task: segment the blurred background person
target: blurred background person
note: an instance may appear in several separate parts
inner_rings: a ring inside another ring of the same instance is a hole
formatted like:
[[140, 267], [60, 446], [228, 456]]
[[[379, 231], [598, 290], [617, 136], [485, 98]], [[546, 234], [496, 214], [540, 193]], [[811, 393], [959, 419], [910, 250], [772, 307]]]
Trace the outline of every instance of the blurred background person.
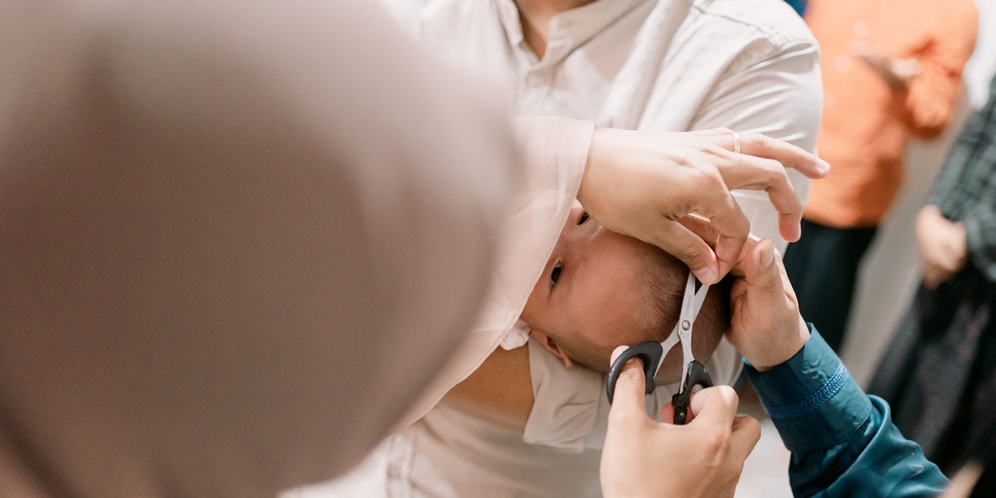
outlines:
[[788, 247], [785, 257], [787, 271], [799, 296], [802, 313], [818, 327], [830, 345], [839, 351], [849, 314], [858, 266], [903, 181], [903, 157], [909, 137], [929, 138], [940, 134], [950, 121], [960, 91], [962, 68], [974, 49], [978, 14], [971, 0], [918, 0], [910, 2], [847, 0], [837, 1], [813, 0], [806, 5], [806, 19], [820, 43], [824, 93], [823, 117], [817, 147], [820, 155], [835, 166], [826, 179], [814, 185], [804, 215], [802, 239]]
[[[913, 303], [887, 349], [869, 391], [883, 397], [893, 406], [894, 420], [903, 433], [920, 444], [927, 456], [950, 475], [967, 464], [970, 470], [991, 457], [996, 406], [996, 323], [992, 316], [996, 309], [996, 83], [995, 79], [990, 87], [990, 98], [987, 104], [972, 116], [954, 144], [935, 187], [917, 217], [916, 232], [923, 265], [923, 280]], [[978, 496], [994, 496], [991, 469], [979, 483]]]

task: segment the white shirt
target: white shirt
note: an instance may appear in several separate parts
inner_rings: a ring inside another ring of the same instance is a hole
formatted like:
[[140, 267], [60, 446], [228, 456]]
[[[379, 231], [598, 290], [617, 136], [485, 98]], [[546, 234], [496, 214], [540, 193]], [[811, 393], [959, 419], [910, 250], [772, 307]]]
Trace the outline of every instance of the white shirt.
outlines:
[[[393, 0], [390, 7], [402, 22], [431, 51], [455, 66], [502, 78], [515, 94], [514, 107], [518, 115], [554, 115], [593, 120], [596, 125], [651, 131], [681, 131], [726, 127], [741, 132], [759, 132], [813, 151], [820, 117], [821, 95], [817, 44], [800, 18], [781, 0], [603, 0], [560, 14], [551, 21], [546, 53], [540, 60], [524, 42], [516, 6], [512, 0]], [[446, 455], [446, 447], [481, 446], [489, 437], [509, 455], [532, 451], [469, 420], [452, 410], [438, 408], [401, 436], [420, 444], [394, 443], [394, 448], [407, 447], [411, 453], [395, 452], [388, 476], [403, 476], [390, 489], [407, 489], [415, 495], [450, 496], [441, 489], [475, 489], [486, 496], [517, 495], [532, 488], [537, 496], [560, 496], [555, 483], [571, 482], [579, 496], [597, 488], [597, 473], [576, 472], [561, 463], [563, 458], [583, 458], [551, 453], [541, 461], [549, 467], [524, 473], [513, 458], [494, 458], [494, 450]], [[536, 401], [524, 434], [527, 441], [583, 456], [602, 445], [606, 412], [602, 375], [557, 368], [550, 354], [530, 346], [530, 365]], [[776, 215], [763, 193], [734, 192], [756, 235], [773, 238], [783, 250], [786, 243], [778, 236]], [[724, 340], [714, 358], [725, 364], [713, 377], [718, 382], [732, 382], [740, 362]], [[791, 170], [789, 175], [803, 203], [808, 195], [808, 180]], [[670, 400], [666, 389], [660, 389], [647, 403]], [[476, 459], [477, 464], [457, 464], [466, 458]], [[434, 481], [450, 479], [450, 488]], [[541, 481], [522, 482], [537, 475]], [[524, 304], [528, 292], [517, 299]]]
[[[502, 80], [512, 91], [517, 116], [557, 116], [593, 120], [596, 125], [651, 131], [684, 131], [726, 127], [741, 132], [759, 132], [813, 152], [820, 118], [822, 85], [819, 77], [817, 44], [801, 19], [779, 0], [628, 0], [598, 1], [558, 15], [551, 21], [546, 53], [541, 61], [524, 42], [517, 8], [512, 0], [384, 0], [389, 9], [424, 46], [456, 68], [475, 71], [494, 80]], [[757, 236], [772, 238], [783, 251], [786, 244], [778, 234], [777, 217], [764, 192], [734, 192]], [[561, 137], [552, 148], [537, 136], [520, 133], [530, 141], [523, 146], [527, 155], [541, 159], [568, 157], [579, 148]], [[537, 278], [534, 255], [525, 251], [556, 242], [545, 240], [519, 252], [522, 256], [501, 267], [509, 275]], [[567, 194], [575, 193], [581, 174], [568, 169], [582, 162], [559, 159], [555, 170]], [[463, 354], [460, 368], [451, 368], [442, 385], [467, 376], [484, 359], [478, 354]], [[521, 294], [505, 302], [521, 304], [499, 320], [508, 332], [532, 288], [519, 287]], [[808, 198], [809, 180], [790, 169], [789, 176], [802, 202]], [[553, 222], [561, 222], [564, 206], [558, 206]], [[502, 337], [490, 338], [496, 345]], [[524, 233], [517, 240], [529, 240]]]

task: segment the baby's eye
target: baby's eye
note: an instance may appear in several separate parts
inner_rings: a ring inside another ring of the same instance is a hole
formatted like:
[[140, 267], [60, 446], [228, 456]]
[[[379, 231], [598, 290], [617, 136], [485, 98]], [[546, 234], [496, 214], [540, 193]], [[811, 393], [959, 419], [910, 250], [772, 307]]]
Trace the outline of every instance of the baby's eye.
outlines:
[[588, 213], [584, 212], [583, 212], [577, 224], [580, 225], [586, 222], [589, 218], [589, 217]]
[[561, 275], [562, 271], [562, 264], [559, 262], [554, 265], [554, 266], [551, 272], [551, 282], [555, 285], [558, 281]]

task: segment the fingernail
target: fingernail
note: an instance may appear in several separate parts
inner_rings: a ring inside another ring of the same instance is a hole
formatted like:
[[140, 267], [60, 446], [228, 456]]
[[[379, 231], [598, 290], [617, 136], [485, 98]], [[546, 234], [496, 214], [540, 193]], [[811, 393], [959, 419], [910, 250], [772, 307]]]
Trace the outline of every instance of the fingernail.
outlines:
[[706, 267], [693, 271], [693, 272], [699, 280], [701, 282], [705, 284], [711, 284], [715, 283], [716, 279], [716, 272], [710, 267]]
[[817, 169], [823, 174], [825, 174], [829, 172], [830, 168], [830, 164], [826, 161], [818, 158], [817, 163]]
[[762, 268], [766, 268], [770, 266], [773, 262], [774, 258], [774, 249], [773, 244], [769, 242], [760, 250], [759, 261]]
[[615, 363], [616, 359], [628, 348], [628, 346], [622, 345], [614, 349], [610, 357], [610, 365]]

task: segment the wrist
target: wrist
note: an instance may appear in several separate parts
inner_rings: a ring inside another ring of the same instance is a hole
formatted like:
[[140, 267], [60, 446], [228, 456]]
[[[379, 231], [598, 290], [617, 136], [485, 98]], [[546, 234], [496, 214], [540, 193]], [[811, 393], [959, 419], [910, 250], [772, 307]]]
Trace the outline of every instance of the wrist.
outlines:
[[602, 169], [608, 161], [602, 157], [610, 147], [605, 146], [606, 141], [611, 139], [606, 135], [613, 130], [603, 127], [595, 126], [591, 135], [586, 162], [579, 189], [576, 198], [588, 212], [597, 211], [597, 207], [593, 205], [597, 200], [597, 194], [603, 173]]
[[764, 350], [766, 354], [763, 356], [759, 356], [756, 360], [745, 356], [755, 370], [759, 372], [764, 372], [776, 367], [786, 362], [800, 352], [809, 340], [811, 335], [809, 326], [800, 315], [797, 315], [797, 322], [793, 328], [793, 333], [785, 334], [785, 337], [772, 347]]

